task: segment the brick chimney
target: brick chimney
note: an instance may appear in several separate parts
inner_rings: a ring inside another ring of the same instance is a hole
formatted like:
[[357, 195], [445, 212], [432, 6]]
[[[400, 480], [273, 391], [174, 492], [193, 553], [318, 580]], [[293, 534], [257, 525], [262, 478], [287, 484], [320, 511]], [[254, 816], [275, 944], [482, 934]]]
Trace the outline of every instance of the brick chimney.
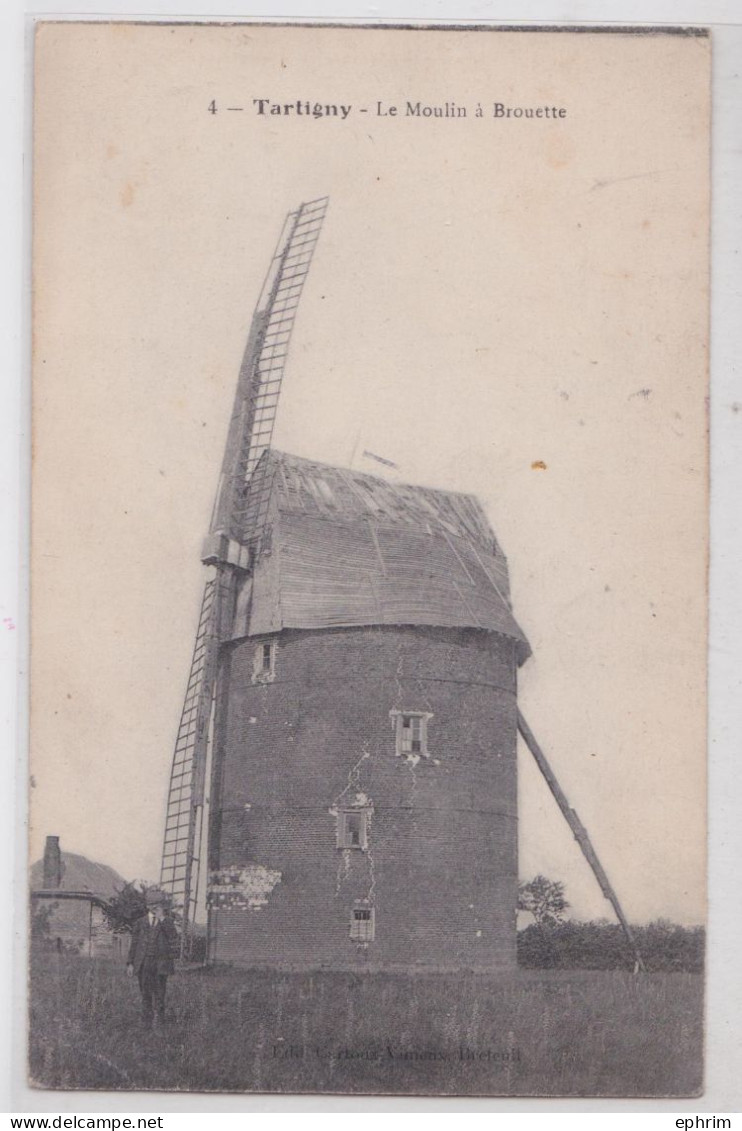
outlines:
[[61, 855], [58, 836], [47, 836], [45, 846], [43, 862], [43, 889], [56, 889], [61, 887], [62, 868]]

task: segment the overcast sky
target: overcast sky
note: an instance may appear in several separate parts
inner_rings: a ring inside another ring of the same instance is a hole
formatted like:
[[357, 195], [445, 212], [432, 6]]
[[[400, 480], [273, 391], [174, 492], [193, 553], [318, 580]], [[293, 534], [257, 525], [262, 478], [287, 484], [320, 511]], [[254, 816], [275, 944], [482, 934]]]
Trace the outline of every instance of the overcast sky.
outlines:
[[[703, 917], [705, 719], [707, 43], [676, 37], [128, 27], [76, 26], [46, 28], [38, 43], [33, 636], [32, 857], [55, 832], [65, 848], [111, 865], [126, 877], [157, 879], [169, 769], [204, 577], [199, 548], [209, 520], [234, 389], [253, 306], [285, 214], [302, 200], [329, 193], [331, 204], [297, 320], [276, 430], [277, 448], [347, 466], [355, 447], [395, 461], [400, 479], [477, 494], [509, 559], [515, 613], [535, 652], [520, 673], [520, 703], [633, 920]], [[610, 912], [527, 752], [520, 751], [520, 872], [563, 879], [576, 916]], [[253, 99], [352, 106], [346, 119], [256, 115]], [[503, 121], [492, 116], [494, 102], [566, 108], [565, 118]], [[467, 118], [423, 119], [404, 113], [407, 103], [466, 106]], [[377, 115], [377, 103], [400, 106], [398, 117]]]

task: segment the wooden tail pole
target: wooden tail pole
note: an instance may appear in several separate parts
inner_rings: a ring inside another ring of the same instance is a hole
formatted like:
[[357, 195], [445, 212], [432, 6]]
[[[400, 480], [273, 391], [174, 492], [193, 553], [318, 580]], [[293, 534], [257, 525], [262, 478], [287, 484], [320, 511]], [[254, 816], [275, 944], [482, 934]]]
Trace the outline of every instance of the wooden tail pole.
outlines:
[[555, 776], [544, 754], [521, 712], [518, 710], [518, 728], [571, 830], [596, 878], [604, 896], [611, 904], [628, 942], [635, 959], [635, 972], [646, 970], [645, 966], [631, 929], [613, 889], [592, 845], [587, 832], [574, 809], [570, 805]]

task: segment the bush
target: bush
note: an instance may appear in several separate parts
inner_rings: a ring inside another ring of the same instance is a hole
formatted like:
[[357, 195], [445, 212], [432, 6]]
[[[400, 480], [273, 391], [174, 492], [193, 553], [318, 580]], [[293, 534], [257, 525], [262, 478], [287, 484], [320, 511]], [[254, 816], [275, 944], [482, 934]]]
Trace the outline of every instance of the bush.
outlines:
[[128, 882], [108, 903], [103, 909], [106, 924], [113, 933], [118, 934], [130, 932], [134, 922], [146, 912], [146, 886], [142, 883]]
[[[525, 968], [614, 970], [634, 968], [634, 955], [619, 924], [569, 921], [551, 926], [531, 925], [518, 933], [518, 964]], [[704, 965], [705, 933], [703, 927], [684, 927], [665, 920], [658, 920], [647, 925], [631, 927], [636, 943], [648, 971], [701, 973]]]
[[52, 945], [50, 925], [50, 920], [56, 905], [32, 906], [30, 930], [32, 946], [49, 949]]

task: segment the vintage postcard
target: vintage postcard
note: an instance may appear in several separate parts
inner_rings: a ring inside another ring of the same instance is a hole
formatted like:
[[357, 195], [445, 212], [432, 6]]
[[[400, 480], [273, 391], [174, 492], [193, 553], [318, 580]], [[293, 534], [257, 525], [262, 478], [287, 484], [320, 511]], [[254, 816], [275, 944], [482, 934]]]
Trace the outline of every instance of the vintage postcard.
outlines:
[[34, 135], [33, 568], [29, 1081], [44, 1089], [493, 1096], [688, 1097], [703, 1091], [707, 522], [707, 412], [710, 37], [702, 30], [319, 26], [41, 22], [35, 33]]

